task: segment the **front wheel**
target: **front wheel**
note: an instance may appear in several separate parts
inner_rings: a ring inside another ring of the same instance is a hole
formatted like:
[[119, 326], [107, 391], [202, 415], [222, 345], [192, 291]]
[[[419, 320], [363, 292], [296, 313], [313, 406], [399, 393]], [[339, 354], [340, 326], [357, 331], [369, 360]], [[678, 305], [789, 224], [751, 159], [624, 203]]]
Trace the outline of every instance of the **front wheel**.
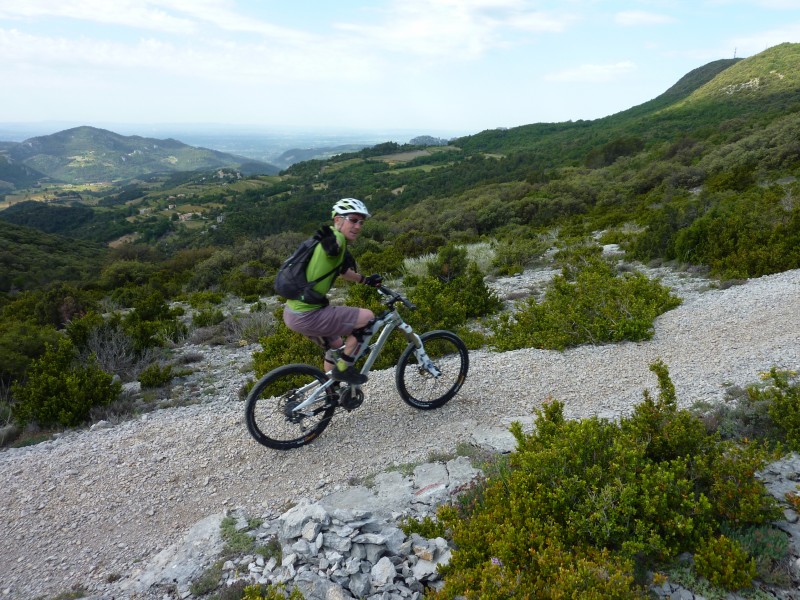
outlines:
[[263, 445], [274, 449], [287, 450], [305, 445], [317, 438], [328, 425], [336, 407], [336, 394], [332, 386], [327, 387], [321, 394], [320, 400], [300, 411], [292, 410], [328, 381], [326, 374], [318, 368], [302, 364], [290, 364], [273, 370], [265, 375], [254, 385], [245, 402], [245, 419], [248, 430], [255, 440]]
[[419, 409], [428, 410], [440, 407], [455, 396], [464, 383], [469, 367], [468, 349], [462, 340], [455, 334], [449, 331], [435, 330], [420, 335], [426, 353], [433, 365], [420, 364], [414, 345], [410, 344], [401, 355], [396, 367], [396, 385], [402, 399], [411, 406]]

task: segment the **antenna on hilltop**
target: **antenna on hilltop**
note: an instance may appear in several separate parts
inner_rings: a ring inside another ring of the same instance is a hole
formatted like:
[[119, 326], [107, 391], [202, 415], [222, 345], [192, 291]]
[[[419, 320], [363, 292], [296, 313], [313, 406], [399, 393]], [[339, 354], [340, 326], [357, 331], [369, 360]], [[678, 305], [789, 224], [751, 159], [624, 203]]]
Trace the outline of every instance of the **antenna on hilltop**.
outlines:
[[735, 48], [734, 53], [733, 59], [734, 58], [735, 60], [736, 56], [737, 50], [739, 48]]

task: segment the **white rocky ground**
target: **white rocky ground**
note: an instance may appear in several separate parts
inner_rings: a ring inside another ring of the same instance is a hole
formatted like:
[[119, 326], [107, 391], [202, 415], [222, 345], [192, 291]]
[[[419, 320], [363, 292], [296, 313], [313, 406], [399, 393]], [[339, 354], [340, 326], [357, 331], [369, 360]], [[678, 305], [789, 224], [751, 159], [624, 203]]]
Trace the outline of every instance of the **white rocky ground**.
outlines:
[[[568, 417], [626, 415], [647, 389], [655, 390], [656, 379], [647, 367], [658, 358], [668, 364], [681, 404], [722, 399], [727, 386], [751, 384], [772, 367], [800, 369], [800, 270], [760, 278], [723, 290], [710, 288], [705, 281], [664, 271], [652, 271], [686, 301], [657, 320], [652, 341], [587, 347], [560, 352], [529, 349], [503, 353], [472, 351], [469, 377], [460, 395], [440, 410], [422, 413], [404, 404], [395, 391], [392, 371], [372, 373], [364, 405], [352, 413], [337, 414], [328, 429], [311, 446], [288, 452], [271, 451], [257, 444], [247, 433], [238, 394], [254, 347], [230, 348], [191, 347], [184, 350], [205, 354], [198, 372], [183, 388], [204, 402], [194, 406], [161, 410], [117, 426], [67, 433], [50, 443], [0, 452], [0, 597], [26, 599], [52, 596], [77, 584], [95, 593], [106, 588], [108, 580], [126, 576], [183, 535], [193, 524], [226, 508], [241, 507], [251, 514], [280, 510], [299, 497], [317, 498], [345, 485], [354, 478], [377, 473], [394, 464], [425, 462], [432, 452], [446, 453], [488, 428], [504, 428], [512, 420], [526, 417], [551, 396], [565, 402]], [[531, 274], [494, 283], [505, 298], [540, 286]]]

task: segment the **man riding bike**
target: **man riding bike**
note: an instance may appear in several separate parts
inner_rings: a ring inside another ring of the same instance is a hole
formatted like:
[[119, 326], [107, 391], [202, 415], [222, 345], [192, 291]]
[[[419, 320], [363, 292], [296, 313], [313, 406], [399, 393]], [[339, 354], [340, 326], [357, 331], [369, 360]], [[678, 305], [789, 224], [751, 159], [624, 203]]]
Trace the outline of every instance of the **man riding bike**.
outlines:
[[[298, 300], [288, 300], [282, 316], [288, 328], [306, 336], [325, 350], [324, 366], [326, 371], [331, 370], [333, 379], [356, 385], [364, 384], [368, 378], [354, 368], [355, 353], [364, 333], [364, 329], [374, 317], [373, 311], [363, 308], [344, 306], [330, 306], [326, 297], [322, 304], [313, 304]], [[333, 226], [325, 225], [318, 230], [314, 237], [320, 242], [316, 247], [306, 270], [307, 282], [329, 273], [312, 288], [323, 296], [327, 295], [337, 275], [349, 281], [377, 287], [382, 284], [383, 278], [376, 274], [366, 277], [357, 272], [357, 266], [346, 245], [356, 242], [365, 221], [370, 215], [363, 202], [354, 198], [344, 198], [335, 203], [332, 210]], [[342, 346], [342, 336], [346, 336], [343, 349], [336, 358], [334, 351]]]

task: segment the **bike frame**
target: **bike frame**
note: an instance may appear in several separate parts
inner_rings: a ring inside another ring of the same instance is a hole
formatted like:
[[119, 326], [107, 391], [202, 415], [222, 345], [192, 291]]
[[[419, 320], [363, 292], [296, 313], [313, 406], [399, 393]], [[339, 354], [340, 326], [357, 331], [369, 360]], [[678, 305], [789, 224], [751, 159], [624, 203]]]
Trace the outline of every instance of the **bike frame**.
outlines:
[[[364, 338], [360, 343], [355, 354], [357, 360], [368, 351], [369, 353], [360, 372], [367, 375], [384, 347], [390, 335], [397, 329], [402, 332], [410, 344], [414, 344], [414, 351], [418, 362], [435, 377], [439, 377], [441, 373], [430, 359], [425, 351], [422, 340], [404, 320], [395, 306], [396, 302], [402, 299], [394, 293], [390, 301], [390, 308], [385, 310], [369, 325]], [[302, 402], [294, 408], [294, 412], [303, 410], [324, 398], [326, 390], [337, 381], [330, 379], [324, 383], [312, 382], [296, 390], [297, 394], [305, 394], [316, 386], [318, 387]], [[371, 346], [371, 340], [379, 330], [378, 339]], [[326, 374], [330, 377], [331, 371]], [[352, 386], [357, 389], [361, 386]]]

